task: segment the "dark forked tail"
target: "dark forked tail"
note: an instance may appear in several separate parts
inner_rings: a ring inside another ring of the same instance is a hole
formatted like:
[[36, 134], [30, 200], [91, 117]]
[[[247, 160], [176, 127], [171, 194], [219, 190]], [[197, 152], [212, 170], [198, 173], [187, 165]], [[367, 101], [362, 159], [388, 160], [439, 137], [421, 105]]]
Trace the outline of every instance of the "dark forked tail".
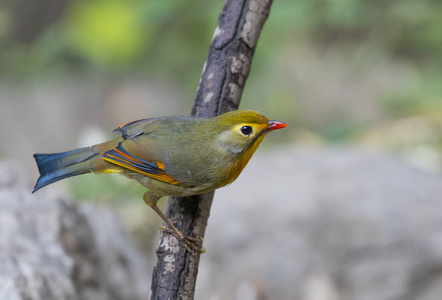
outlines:
[[86, 147], [61, 153], [47, 154], [43, 154], [37, 153], [33, 155], [35, 159], [40, 173], [40, 176], [34, 188], [33, 193], [43, 187], [47, 185], [65, 178], [91, 172], [94, 165], [93, 159], [97, 158], [99, 155], [98, 151], [90, 147]]

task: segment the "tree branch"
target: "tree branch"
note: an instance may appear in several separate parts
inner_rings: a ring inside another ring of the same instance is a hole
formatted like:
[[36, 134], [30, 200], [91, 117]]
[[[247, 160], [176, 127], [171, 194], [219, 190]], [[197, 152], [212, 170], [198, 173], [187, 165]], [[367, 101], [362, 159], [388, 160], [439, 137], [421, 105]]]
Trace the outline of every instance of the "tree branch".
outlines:
[[[273, 0], [227, 0], [219, 17], [217, 26], [214, 33], [208, 56], [204, 65], [201, 79], [192, 111], [192, 116], [209, 118], [229, 111], [238, 109], [244, 86], [248, 76], [255, 49], [263, 26], [269, 14], [270, 8]], [[200, 257], [192, 255], [184, 249], [178, 240], [170, 234], [162, 233], [157, 251], [158, 261], [153, 273], [151, 292], [151, 299], [193, 299]], [[206, 194], [182, 198], [173, 196], [169, 200], [166, 214], [171, 220], [175, 226], [185, 234], [196, 237], [203, 237], [206, 228], [214, 193], [214, 191]]]

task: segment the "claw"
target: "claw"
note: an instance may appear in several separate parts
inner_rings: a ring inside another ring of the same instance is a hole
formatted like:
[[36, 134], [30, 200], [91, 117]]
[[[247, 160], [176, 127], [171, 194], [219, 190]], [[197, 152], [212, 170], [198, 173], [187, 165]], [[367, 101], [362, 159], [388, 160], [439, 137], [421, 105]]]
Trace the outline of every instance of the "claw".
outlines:
[[198, 239], [199, 238], [195, 238], [188, 236], [184, 235], [182, 232], [174, 230], [164, 226], [159, 226], [159, 230], [166, 232], [172, 235], [181, 241], [181, 244], [185, 247], [188, 252], [195, 256], [199, 253], [204, 253], [207, 251], [206, 250], [202, 245], [204, 241], [202, 237]]

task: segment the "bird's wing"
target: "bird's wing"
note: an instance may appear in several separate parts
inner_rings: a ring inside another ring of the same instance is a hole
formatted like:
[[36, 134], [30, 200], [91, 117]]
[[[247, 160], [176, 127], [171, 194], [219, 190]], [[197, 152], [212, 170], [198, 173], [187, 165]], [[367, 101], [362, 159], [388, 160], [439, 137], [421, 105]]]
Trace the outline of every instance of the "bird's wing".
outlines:
[[143, 159], [139, 157], [133, 155], [124, 149], [124, 140], [116, 147], [108, 151], [103, 154], [102, 158], [107, 161], [122, 167], [139, 173], [152, 178], [165, 182], [173, 184], [179, 184], [176, 180], [167, 174], [164, 168], [164, 163], [160, 161], [148, 160]]
[[166, 173], [164, 163], [164, 151], [158, 147], [157, 141], [158, 137], [157, 133], [160, 128], [168, 125], [170, 118], [165, 117], [161, 118], [144, 119], [125, 124], [113, 131], [121, 133], [123, 140], [114, 148], [105, 152], [102, 156], [103, 159], [119, 166], [139, 173], [152, 178], [165, 182], [173, 184], [179, 184], [176, 180]]
[[130, 139], [143, 134], [148, 134], [155, 131], [166, 123], [167, 123], [170, 117], [162, 117], [158, 118], [151, 118], [138, 120], [127, 123], [120, 126], [113, 131], [119, 133], [120, 133], [124, 139]]

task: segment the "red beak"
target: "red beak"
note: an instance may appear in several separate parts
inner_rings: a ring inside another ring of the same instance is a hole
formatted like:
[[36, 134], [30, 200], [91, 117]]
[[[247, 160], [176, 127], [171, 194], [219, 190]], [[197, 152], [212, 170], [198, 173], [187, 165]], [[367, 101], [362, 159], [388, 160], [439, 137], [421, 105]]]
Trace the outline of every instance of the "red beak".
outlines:
[[269, 124], [267, 128], [267, 131], [270, 131], [278, 129], [287, 127], [288, 125], [282, 122], [276, 121], [271, 120], [270, 122], [269, 120]]

